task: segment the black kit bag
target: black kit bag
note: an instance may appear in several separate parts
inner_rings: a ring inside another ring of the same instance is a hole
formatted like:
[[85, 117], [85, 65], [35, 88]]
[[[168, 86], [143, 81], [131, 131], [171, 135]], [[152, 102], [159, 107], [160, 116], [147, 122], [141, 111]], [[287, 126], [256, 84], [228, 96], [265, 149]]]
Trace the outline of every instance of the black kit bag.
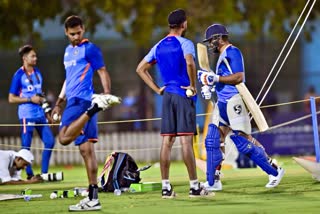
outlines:
[[129, 154], [120, 152], [112, 152], [107, 158], [103, 169], [98, 179], [100, 180], [102, 191], [108, 192], [112, 192], [117, 189], [129, 188], [132, 183], [139, 183], [141, 179], [140, 176], [140, 171], [135, 161]]

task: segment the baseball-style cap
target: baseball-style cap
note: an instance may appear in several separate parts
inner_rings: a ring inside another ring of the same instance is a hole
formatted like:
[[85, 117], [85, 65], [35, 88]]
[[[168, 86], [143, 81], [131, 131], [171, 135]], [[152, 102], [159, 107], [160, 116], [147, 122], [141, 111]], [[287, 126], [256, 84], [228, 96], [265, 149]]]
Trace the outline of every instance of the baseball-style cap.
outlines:
[[168, 22], [169, 26], [178, 26], [182, 24], [182, 23], [186, 21], [187, 17], [186, 19], [186, 14], [184, 10], [182, 9], [178, 9], [173, 11], [169, 14], [168, 18]]
[[20, 157], [24, 159], [26, 161], [31, 164], [34, 159], [34, 156], [33, 155], [29, 150], [25, 149], [21, 149], [18, 153], [17, 151], [16, 157]]
[[226, 27], [220, 24], [213, 24], [207, 28], [205, 34], [205, 40], [202, 41], [205, 42], [206, 42], [213, 38], [213, 36], [220, 35], [228, 35], [229, 33], [226, 28]]

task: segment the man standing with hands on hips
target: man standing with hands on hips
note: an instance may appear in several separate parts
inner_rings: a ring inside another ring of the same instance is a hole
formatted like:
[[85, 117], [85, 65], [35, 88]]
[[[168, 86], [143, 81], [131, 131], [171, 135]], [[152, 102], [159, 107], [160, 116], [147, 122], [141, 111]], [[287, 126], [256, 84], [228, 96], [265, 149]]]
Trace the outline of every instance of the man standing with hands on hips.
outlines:
[[[169, 174], [171, 151], [173, 145], [175, 141], [176, 137], [180, 137], [180, 141], [182, 146], [183, 159], [189, 175], [190, 185], [189, 197], [200, 197], [213, 196], [215, 193], [208, 193], [205, 189], [200, 186], [197, 176], [195, 160], [192, 144], [193, 136], [196, 132], [196, 116], [195, 112], [196, 92], [195, 86], [196, 80], [195, 51], [193, 43], [184, 37], [187, 27], [187, 20], [185, 11], [181, 9], [177, 9], [169, 14], [168, 18], [169, 30], [169, 34], [155, 45], [138, 65], [137, 70], [138, 74], [151, 89], [159, 95], [163, 95], [161, 129], [161, 134], [163, 138], [160, 156], [160, 163], [162, 182], [162, 198], [174, 198], [176, 195], [169, 180]], [[157, 63], [164, 85], [161, 89], [153, 80], [149, 72], [152, 66]]]

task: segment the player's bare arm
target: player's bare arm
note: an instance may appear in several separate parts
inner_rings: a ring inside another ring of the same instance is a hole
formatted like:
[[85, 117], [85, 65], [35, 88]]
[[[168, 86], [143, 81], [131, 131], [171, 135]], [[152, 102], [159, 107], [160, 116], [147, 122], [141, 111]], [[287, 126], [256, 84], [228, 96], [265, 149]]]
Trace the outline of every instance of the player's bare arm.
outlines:
[[227, 84], [236, 85], [242, 82], [244, 78], [244, 72], [239, 72], [226, 76], [220, 76], [219, 78], [219, 82], [221, 82]]
[[59, 95], [54, 107], [51, 113], [51, 118], [55, 120], [57, 119], [55, 118], [54, 117], [55, 113], [59, 118], [59, 115], [61, 115], [63, 107], [64, 102], [65, 102], [66, 87], [66, 83], [64, 80], [64, 82]]
[[24, 97], [25, 98], [17, 96], [11, 93], [9, 93], [8, 99], [9, 103], [14, 103], [18, 104], [30, 102], [37, 104], [41, 104], [42, 103], [44, 98], [37, 95], [36, 95], [28, 98]]
[[147, 61], [143, 59], [139, 64], [136, 70], [136, 71], [141, 78], [151, 89], [157, 93], [157, 94], [162, 95], [165, 87], [160, 88], [154, 81], [149, 72], [149, 71], [152, 67], [152, 64], [148, 63]]
[[191, 54], [187, 54], [185, 57], [187, 68], [187, 72], [189, 77], [190, 85], [189, 87], [183, 87], [181, 88], [187, 89], [191, 89], [194, 96], [196, 93], [196, 68], [194, 59], [192, 55]]
[[98, 73], [104, 90], [104, 94], [110, 94], [111, 90], [111, 79], [109, 74], [105, 66], [97, 70]]

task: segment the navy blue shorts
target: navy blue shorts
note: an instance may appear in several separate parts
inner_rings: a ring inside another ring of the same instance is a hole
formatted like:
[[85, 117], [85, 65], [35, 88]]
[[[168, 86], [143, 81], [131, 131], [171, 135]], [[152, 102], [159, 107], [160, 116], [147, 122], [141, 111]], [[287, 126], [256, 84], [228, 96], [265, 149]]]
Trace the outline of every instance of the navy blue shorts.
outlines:
[[196, 114], [195, 101], [189, 98], [183, 97], [179, 95], [171, 93], [165, 92], [163, 96], [162, 111], [161, 132], [162, 137], [167, 135], [172, 136], [179, 136], [194, 135], [197, 133], [196, 128]]
[[[60, 127], [60, 129], [65, 126], [69, 126], [72, 122], [79, 118], [91, 105], [91, 102], [83, 99], [77, 98], [70, 98], [72, 99], [68, 100], [67, 105], [63, 113], [61, 122]], [[97, 114], [95, 114], [86, 124], [79, 135], [74, 141], [75, 145], [79, 145], [87, 141], [94, 142], [98, 141], [98, 135], [97, 118]]]

